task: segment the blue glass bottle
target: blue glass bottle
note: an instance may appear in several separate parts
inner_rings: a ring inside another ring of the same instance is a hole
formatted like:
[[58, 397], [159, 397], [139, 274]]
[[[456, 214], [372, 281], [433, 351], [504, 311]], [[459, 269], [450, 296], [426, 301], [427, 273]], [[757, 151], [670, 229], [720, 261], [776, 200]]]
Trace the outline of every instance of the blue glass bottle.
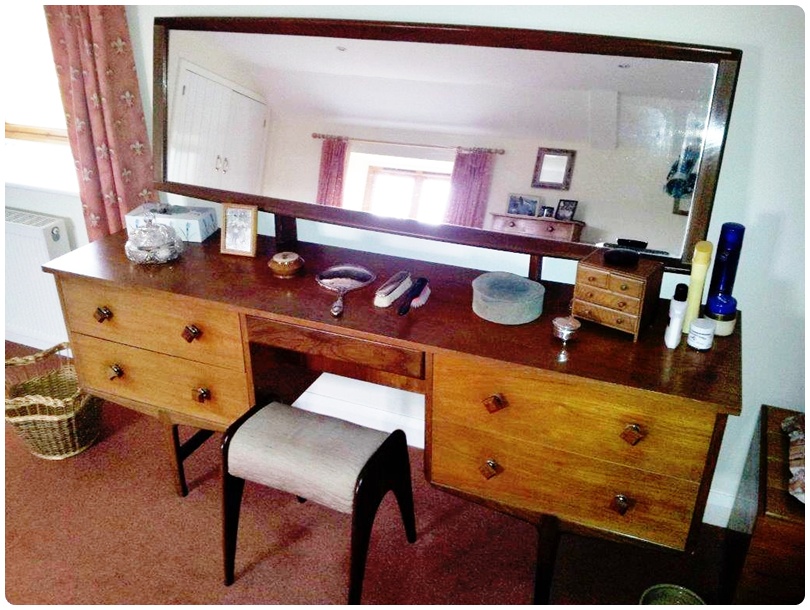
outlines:
[[737, 312], [737, 301], [732, 295], [745, 229], [744, 225], [729, 222], [722, 225], [720, 236], [705, 309], [705, 317], [713, 319], [717, 323], [716, 336], [726, 336], [732, 333], [736, 324]]

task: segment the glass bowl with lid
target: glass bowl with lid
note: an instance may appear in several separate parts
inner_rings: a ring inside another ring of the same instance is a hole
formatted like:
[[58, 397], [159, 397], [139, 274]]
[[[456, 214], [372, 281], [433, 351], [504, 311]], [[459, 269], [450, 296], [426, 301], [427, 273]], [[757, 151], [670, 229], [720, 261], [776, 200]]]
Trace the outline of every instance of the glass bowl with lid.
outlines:
[[177, 259], [184, 250], [184, 243], [172, 227], [154, 222], [153, 218], [146, 218], [144, 224], [136, 228], [129, 233], [129, 238], [125, 245], [125, 252], [128, 259], [138, 264], [162, 264]]

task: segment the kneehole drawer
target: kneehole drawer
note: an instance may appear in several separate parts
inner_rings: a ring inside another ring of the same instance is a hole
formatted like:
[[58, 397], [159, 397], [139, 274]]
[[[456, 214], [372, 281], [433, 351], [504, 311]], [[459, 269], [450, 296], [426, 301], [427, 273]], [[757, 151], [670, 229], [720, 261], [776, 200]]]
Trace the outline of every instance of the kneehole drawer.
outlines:
[[417, 379], [425, 379], [425, 357], [423, 352], [363, 339], [336, 334], [321, 330], [292, 325], [256, 317], [247, 316], [248, 341], [339, 361], [357, 364], [374, 369]]

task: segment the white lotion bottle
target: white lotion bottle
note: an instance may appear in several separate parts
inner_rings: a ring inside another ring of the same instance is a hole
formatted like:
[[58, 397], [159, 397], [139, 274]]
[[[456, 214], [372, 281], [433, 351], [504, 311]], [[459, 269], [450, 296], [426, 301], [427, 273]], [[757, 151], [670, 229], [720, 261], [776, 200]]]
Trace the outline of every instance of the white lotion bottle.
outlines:
[[688, 286], [680, 282], [676, 287], [674, 295], [670, 303], [669, 313], [670, 319], [669, 324], [666, 329], [664, 339], [665, 345], [670, 349], [676, 349], [681, 342], [683, 323], [687, 307]]
[[712, 243], [707, 241], [699, 241], [695, 246], [694, 253], [692, 259], [690, 282], [688, 289], [687, 306], [682, 327], [682, 332], [687, 335], [690, 330], [691, 322], [699, 316], [705, 282], [713, 248]]

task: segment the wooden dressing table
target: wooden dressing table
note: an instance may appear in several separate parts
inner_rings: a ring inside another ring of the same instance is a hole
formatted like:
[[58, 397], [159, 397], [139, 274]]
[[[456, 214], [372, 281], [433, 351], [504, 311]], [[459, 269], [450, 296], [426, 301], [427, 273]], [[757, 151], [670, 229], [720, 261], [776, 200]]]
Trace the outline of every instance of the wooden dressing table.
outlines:
[[[260, 236], [256, 259], [219, 254], [218, 234], [202, 244], [189, 244], [180, 259], [164, 266], [137, 266], [124, 255], [125, 233], [119, 233], [76, 250], [45, 265], [56, 277], [81, 385], [92, 394], [160, 418], [171, 432], [180, 476], [183, 458], [213, 431], [221, 430], [254, 403], [273, 395], [293, 402], [323, 370], [424, 394], [426, 398], [426, 477], [434, 486], [537, 523], [541, 535], [537, 585], [538, 598], [548, 594], [558, 526], [685, 550], [701, 521], [727, 417], [741, 411], [741, 324], [733, 336], [717, 339], [714, 350], [699, 354], [682, 343], [677, 350], [665, 349], [666, 303], [661, 302], [656, 321], [634, 342], [627, 334], [586, 322], [560, 358], [561, 342], [552, 336], [551, 319], [568, 313], [574, 287], [547, 282], [543, 316], [528, 325], [501, 327], [473, 314], [471, 282], [480, 271], [302, 243], [297, 250], [306, 261], [306, 275], [289, 279], [273, 278], [266, 263], [274, 251], [273, 239]], [[394, 308], [378, 309], [372, 303], [375, 287], [402, 268], [431, 279], [432, 293], [427, 305], [400, 318]], [[362, 264], [377, 273], [377, 283], [347, 295], [343, 317], [335, 320], [328, 311], [335, 295], [315, 284], [314, 273], [342, 261]], [[184, 446], [178, 443], [176, 425], [191, 425], [204, 431]]]

